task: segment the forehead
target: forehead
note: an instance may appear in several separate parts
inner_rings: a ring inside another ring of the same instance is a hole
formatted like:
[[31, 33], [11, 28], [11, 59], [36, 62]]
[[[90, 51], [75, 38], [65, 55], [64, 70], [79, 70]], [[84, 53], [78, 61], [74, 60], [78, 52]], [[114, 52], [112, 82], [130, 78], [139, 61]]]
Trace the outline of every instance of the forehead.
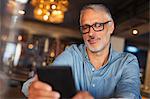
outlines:
[[79, 18], [81, 18], [80, 21], [82, 25], [87, 24], [92, 24], [96, 22], [104, 22], [108, 21], [108, 17], [109, 18], [107, 13], [105, 11], [101, 10], [101, 11], [91, 9], [87, 9], [82, 12], [82, 16]]

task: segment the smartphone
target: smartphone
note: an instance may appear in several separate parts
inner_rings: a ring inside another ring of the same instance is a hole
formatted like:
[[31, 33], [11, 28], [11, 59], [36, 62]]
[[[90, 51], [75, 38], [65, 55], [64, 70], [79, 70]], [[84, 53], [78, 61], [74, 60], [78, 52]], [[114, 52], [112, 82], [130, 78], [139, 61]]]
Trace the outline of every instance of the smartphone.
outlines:
[[47, 66], [45, 67], [37, 67], [37, 72], [39, 80], [44, 82], [50, 85], [51, 87], [52, 85], [52, 89], [59, 92], [61, 94], [61, 98], [69, 98], [73, 97], [76, 93], [77, 92], [76, 89], [74, 79], [72, 72], [72, 70], [70, 66]]

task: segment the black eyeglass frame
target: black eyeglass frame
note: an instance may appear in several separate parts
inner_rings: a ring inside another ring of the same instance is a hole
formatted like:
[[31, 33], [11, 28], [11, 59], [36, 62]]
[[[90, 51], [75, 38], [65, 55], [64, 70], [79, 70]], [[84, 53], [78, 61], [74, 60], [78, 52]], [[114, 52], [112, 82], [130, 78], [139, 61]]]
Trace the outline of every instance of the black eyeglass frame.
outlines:
[[[86, 32], [84, 33], [82, 30], [83, 26], [80, 26], [80, 30], [82, 33], [83, 34], [86, 34], [90, 32], [90, 28], [92, 27], [92, 29], [96, 32], [103, 31], [104, 29], [104, 25], [112, 21], [106, 21], [108, 22], [100, 23], [97, 22], [91, 25], [85, 25], [88, 26], [88, 30], [89, 28], [88, 32]], [[95, 30], [93, 26], [96, 24], [99, 24], [99, 26], [102, 26], [102, 29], [98, 30]]]

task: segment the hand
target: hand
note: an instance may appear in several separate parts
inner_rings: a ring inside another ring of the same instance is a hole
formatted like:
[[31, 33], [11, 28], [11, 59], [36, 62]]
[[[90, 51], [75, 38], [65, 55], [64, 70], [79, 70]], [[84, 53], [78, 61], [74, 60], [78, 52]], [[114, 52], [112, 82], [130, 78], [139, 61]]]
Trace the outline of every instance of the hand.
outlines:
[[59, 99], [60, 98], [60, 94], [58, 92], [54, 91], [53, 91], [51, 86], [43, 82], [39, 81], [37, 75], [36, 75], [33, 82], [32, 83], [29, 88], [29, 94], [28, 99]]
[[72, 99], [94, 99], [94, 97], [90, 95], [87, 91], [80, 91], [82, 92], [78, 92]]

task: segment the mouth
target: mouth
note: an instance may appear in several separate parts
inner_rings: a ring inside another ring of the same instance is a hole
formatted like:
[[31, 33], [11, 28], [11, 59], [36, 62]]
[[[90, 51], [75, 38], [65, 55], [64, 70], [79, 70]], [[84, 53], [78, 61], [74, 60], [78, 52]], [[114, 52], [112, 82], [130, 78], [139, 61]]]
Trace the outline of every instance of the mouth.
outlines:
[[89, 44], [96, 44], [99, 39], [90, 39], [88, 40]]

